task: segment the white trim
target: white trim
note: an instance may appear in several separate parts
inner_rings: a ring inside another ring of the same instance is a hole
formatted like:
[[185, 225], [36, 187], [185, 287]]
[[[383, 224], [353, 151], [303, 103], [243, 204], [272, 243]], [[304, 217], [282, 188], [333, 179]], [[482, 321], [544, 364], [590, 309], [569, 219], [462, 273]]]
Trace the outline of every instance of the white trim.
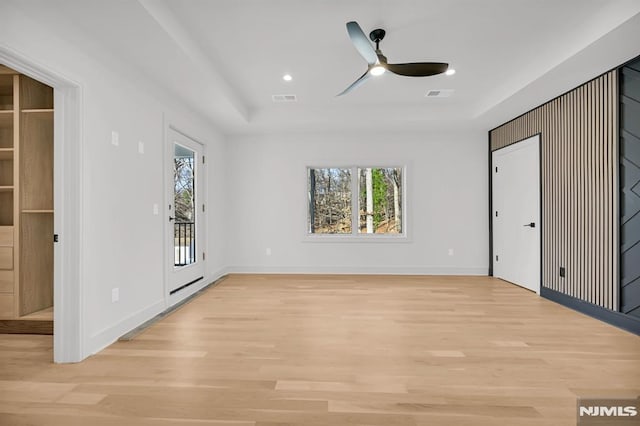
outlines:
[[213, 283], [227, 274], [226, 270], [222, 269], [213, 274], [209, 279], [205, 279], [195, 285], [189, 287], [178, 295], [171, 296], [169, 306], [165, 306], [166, 299], [158, 300], [151, 305], [131, 315], [114, 325], [107, 327], [91, 336], [93, 351], [90, 355], [98, 353], [117, 341], [121, 337], [135, 329], [146, 322], [161, 314], [174, 305], [180, 302], [202, 289]]
[[[187, 138], [201, 146], [201, 153], [202, 157], [207, 157], [207, 144], [203, 143], [202, 139], [193, 136], [188, 132], [181, 130], [187, 126], [179, 125], [165, 113], [163, 117], [163, 179], [164, 185], [163, 228], [163, 244], [166, 245], [169, 238], [170, 227], [167, 225], [169, 216], [168, 205], [175, 202], [170, 198], [168, 189], [173, 183], [173, 176], [168, 169], [169, 159], [173, 157], [173, 144], [170, 140], [170, 131], [173, 131]], [[164, 304], [165, 310], [183, 300], [213, 281], [207, 279], [210, 260], [199, 260], [203, 266], [202, 274], [205, 278], [199, 282], [183, 290], [171, 295], [170, 290], [171, 271], [169, 266], [173, 261], [169, 248], [165, 247], [163, 251], [162, 263], [163, 267], [163, 284]], [[203, 180], [201, 188], [201, 194], [198, 202], [208, 206], [207, 182], [208, 178], [208, 163], [204, 163], [202, 167]], [[201, 239], [205, 240], [205, 244], [202, 248], [203, 252], [207, 253], [208, 243], [208, 211], [201, 215], [200, 223], [203, 229]]]
[[357, 234], [306, 234], [302, 242], [305, 243], [357, 243], [363, 244], [376, 243], [413, 243], [413, 240], [409, 236], [401, 234], [372, 234], [361, 233]]
[[92, 355], [101, 351], [118, 340], [122, 336], [164, 311], [164, 299], [155, 302], [151, 305], [136, 312], [123, 319], [114, 325], [111, 325], [95, 333], [90, 336], [92, 343], [92, 353], [87, 355]]
[[54, 363], [80, 362], [86, 356], [84, 342], [84, 303], [82, 286], [83, 278], [83, 260], [81, 255], [83, 246], [83, 176], [82, 123], [82, 86], [68, 78], [7, 46], [0, 44], [0, 62], [21, 73], [29, 76], [54, 88], [54, 232], [60, 235], [60, 241], [54, 247]]
[[436, 266], [373, 266], [317, 266], [309, 267], [269, 266], [231, 266], [226, 269], [228, 274], [334, 274], [375, 275], [447, 275], [454, 276], [458, 275], [471, 276], [488, 276], [488, 267], [484, 266], [480, 267], [458, 267]]

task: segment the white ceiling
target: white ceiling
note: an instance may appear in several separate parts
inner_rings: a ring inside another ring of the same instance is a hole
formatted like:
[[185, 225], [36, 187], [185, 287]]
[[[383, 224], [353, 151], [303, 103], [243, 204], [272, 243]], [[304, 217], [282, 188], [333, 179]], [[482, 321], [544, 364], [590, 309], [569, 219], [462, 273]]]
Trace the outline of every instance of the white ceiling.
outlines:
[[[56, 0], [27, 2], [23, 7], [45, 19], [64, 19], [100, 46], [106, 52], [116, 55], [154, 83], [169, 90], [228, 134], [244, 133], [362, 130], [418, 130], [473, 126], [488, 129], [571, 88], [640, 53], [637, 42], [640, 32], [640, 0], [423, 0], [165, 0]], [[391, 62], [448, 61], [458, 72], [453, 76], [410, 78], [387, 74], [371, 80], [344, 97], [335, 97], [366, 70], [366, 63], [355, 50], [346, 33], [345, 22], [356, 19], [366, 33], [377, 27], [388, 32], [380, 47]], [[429, 99], [424, 97], [429, 89], [455, 89], [451, 98]], [[277, 94], [296, 94], [297, 103], [275, 104], [270, 97]], [[291, 83], [281, 80], [285, 72], [293, 76]]]

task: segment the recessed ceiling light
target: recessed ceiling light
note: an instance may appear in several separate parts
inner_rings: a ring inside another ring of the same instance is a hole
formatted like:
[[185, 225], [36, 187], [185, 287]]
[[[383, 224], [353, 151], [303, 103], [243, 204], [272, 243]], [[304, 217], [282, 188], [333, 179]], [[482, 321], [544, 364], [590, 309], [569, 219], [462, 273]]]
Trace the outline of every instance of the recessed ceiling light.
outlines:
[[283, 80], [286, 81], [290, 81], [292, 80], [292, 76], [290, 74], [286, 74], [283, 76]]
[[454, 75], [456, 72], [456, 70], [451, 68], [449, 69], [444, 73], [448, 76]]

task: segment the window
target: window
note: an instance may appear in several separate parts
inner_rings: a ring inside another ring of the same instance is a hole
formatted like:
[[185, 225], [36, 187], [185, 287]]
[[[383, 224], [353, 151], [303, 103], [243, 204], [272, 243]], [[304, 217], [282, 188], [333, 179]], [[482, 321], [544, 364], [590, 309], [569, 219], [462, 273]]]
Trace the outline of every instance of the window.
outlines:
[[308, 208], [308, 234], [332, 234], [351, 235], [378, 234], [404, 236], [404, 200], [403, 181], [404, 171], [402, 167], [345, 167], [341, 168], [307, 168]]
[[352, 206], [351, 169], [332, 168], [314, 169], [308, 168], [309, 216], [309, 232], [319, 234], [352, 234]]

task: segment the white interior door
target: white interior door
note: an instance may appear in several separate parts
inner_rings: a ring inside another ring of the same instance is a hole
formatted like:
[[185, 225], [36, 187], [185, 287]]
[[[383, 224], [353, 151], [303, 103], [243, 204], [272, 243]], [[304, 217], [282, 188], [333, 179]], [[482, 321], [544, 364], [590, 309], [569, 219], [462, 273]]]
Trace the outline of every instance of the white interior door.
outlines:
[[496, 151], [492, 152], [493, 175], [492, 182], [493, 210], [493, 270], [495, 276], [533, 291], [540, 294], [541, 236], [540, 211], [540, 137], [537, 135], [530, 138]]
[[167, 249], [167, 260], [169, 272], [168, 287], [169, 294], [173, 295], [203, 279], [205, 269], [204, 246], [205, 248], [203, 215], [204, 205], [203, 178], [204, 174], [203, 145], [170, 128], [168, 132], [167, 148], [169, 161], [167, 165], [169, 169], [167, 185], [168, 198], [169, 202], [167, 220], [168, 234]]

